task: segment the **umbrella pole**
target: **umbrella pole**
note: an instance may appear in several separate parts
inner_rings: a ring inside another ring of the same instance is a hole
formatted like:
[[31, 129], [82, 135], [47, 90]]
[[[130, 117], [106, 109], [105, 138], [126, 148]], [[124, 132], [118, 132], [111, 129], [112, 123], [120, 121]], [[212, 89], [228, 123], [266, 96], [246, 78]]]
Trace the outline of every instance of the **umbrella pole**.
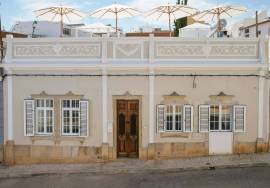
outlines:
[[171, 38], [171, 14], [169, 12], [169, 35]]
[[62, 7], [61, 9], [61, 16], [60, 14], [61, 18], [61, 20], [60, 23], [61, 21], [60, 26], [60, 37], [63, 37], [63, 16]]
[[116, 24], [116, 28], [115, 29], [117, 35], [118, 33], [118, 15], [116, 11], [115, 15], [116, 13], [116, 21], [115, 19]]
[[218, 22], [217, 24], [217, 28], [218, 36], [220, 35], [221, 29], [221, 25], [220, 16], [220, 12], [218, 8], [217, 18]]

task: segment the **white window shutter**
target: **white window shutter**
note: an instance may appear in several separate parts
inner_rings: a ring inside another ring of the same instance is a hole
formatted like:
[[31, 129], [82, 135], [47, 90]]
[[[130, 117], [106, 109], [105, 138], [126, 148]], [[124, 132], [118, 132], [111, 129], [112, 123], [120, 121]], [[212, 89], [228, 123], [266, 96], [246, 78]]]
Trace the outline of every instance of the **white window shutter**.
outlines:
[[210, 106], [208, 105], [200, 105], [199, 108], [199, 128], [200, 132], [208, 132], [209, 130], [210, 114]]
[[234, 132], [245, 132], [246, 128], [246, 106], [240, 105], [237, 105], [233, 106], [233, 126]]
[[192, 132], [193, 130], [193, 106], [191, 105], [184, 105], [183, 108], [183, 130], [186, 132]]
[[88, 114], [89, 114], [88, 110], [89, 106], [89, 102], [86, 100], [81, 100], [80, 103], [80, 136], [83, 137], [87, 137], [88, 135], [88, 131], [89, 133], [88, 129], [89, 125], [88, 126], [89, 118]]
[[25, 101], [24, 99], [24, 135], [27, 136], [34, 136], [35, 118], [35, 101], [30, 99], [26, 99]]
[[165, 127], [165, 109], [166, 105], [157, 105], [157, 115], [156, 113], [157, 123], [156, 121], [157, 125], [157, 132], [163, 132]]

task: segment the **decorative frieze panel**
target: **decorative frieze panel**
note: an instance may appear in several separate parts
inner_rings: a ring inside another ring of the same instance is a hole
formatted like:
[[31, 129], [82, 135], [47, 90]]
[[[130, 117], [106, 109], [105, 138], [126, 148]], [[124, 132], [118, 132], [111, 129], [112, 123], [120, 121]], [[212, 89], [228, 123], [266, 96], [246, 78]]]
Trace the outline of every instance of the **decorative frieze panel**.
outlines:
[[222, 58], [222, 57], [227, 58], [236, 58], [234, 57], [241, 58], [257, 58], [258, 54], [258, 49], [257, 44], [202, 44], [197, 44], [199, 45], [193, 44], [173, 43], [161, 43], [163, 44], [158, 43], [156, 44], [155, 53], [155, 57], [158, 58], [174, 59], [175, 58], [209, 58], [213, 57]]
[[14, 47], [13, 54], [14, 58], [56, 58], [63, 57], [61, 58], [70, 57], [68, 58], [73, 57], [94, 58], [100, 58], [101, 56], [101, 47], [99, 43], [81, 44], [60, 44], [56, 43], [58, 44], [49, 44], [33, 45], [23, 44], [25, 45], [19, 44], [15, 44]]
[[149, 62], [153, 63], [166, 60], [170, 61], [187, 60], [202, 60], [213, 59], [224, 62], [226, 59], [230, 60], [244, 60], [249, 59], [254, 60], [259, 59], [259, 41], [254, 39], [186, 39], [159, 37], [154, 37], [149, 39], [144, 37], [131, 38], [125, 37], [127, 38], [94, 38], [88, 39], [78, 38], [44, 39], [11, 39], [13, 40], [7, 53], [11, 59], [35, 60], [36, 59], [41, 60], [45, 59], [56, 60], [64, 59], [65, 60], [69, 59], [73, 60], [76, 59], [90, 60], [104, 62], [116, 61], [123, 62], [126, 60], [136, 61], [139, 63], [146, 62], [149, 57]]
[[248, 57], [253, 56], [257, 56], [257, 46], [255, 45], [219, 45], [214, 45], [210, 46], [210, 56], [233, 56], [231, 57], [239, 56]]
[[190, 56], [203, 56], [205, 53], [202, 45], [195, 45], [177, 44], [157, 44], [156, 47], [156, 53], [157, 57], [173, 57]]
[[128, 42], [130, 43], [124, 42], [115, 42], [113, 46], [114, 58], [117, 59], [141, 59], [143, 56], [143, 47], [142, 43], [138, 42]]

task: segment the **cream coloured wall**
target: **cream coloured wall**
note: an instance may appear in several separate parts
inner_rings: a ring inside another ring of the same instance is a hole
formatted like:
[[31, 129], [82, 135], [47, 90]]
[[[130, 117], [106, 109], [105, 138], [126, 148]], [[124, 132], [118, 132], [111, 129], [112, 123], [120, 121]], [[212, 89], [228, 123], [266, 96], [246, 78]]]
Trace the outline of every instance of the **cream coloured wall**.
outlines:
[[[50, 95], [64, 95], [70, 91], [76, 94], [80, 95], [84, 95], [84, 99], [90, 100], [90, 123], [89, 136], [85, 140], [84, 145], [91, 146], [100, 146], [102, 141], [102, 134], [101, 125], [102, 115], [101, 117], [102, 109], [98, 107], [102, 106], [101, 105], [101, 78], [97, 77], [82, 77], [78, 78], [72, 77], [14, 77], [14, 108], [13, 112], [14, 122], [14, 138], [15, 144], [22, 145], [26, 145], [31, 144], [31, 139], [24, 136], [24, 128], [23, 121], [24, 123], [23, 110], [23, 103], [24, 99], [29, 98], [31, 94], [39, 94], [43, 91]], [[37, 141], [36, 144], [53, 144], [53, 142], [47, 141]], [[80, 145], [79, 141], [74, 141], [68, 144], [75, 145]], [[65, 145], [67, 141], [63, 141], [60, 145]], [[61, 114], [56, 114], [54, 115], [58, 116]]]
[[[210, 95], [217, 95], [222, 91], [226, 94], [234, 96], [232, 100], [225, 102], [231, 104], [236, 104], [247, 105], [247, 132], [239, 134], [238, 141], [249, 142], [255, 142], [257, 138], [257, 124], [258, 120], [257, 116], [258, 106], [258, 77], [197, 77], [195, 80], [196, 88], [193, 88], [193, 81], [194, 77], [171, 77], [165, 78], [161, 77], [156, 79], [155, 87], [156, 89], [156, 97], [155, 101], [158, 105], [163, 99], [163, 95], [168, 95], [175, 91], [182, 95], [186, 95], [185, 99], [188, 104], [192, 104], [194, 107], [194, 132], [198, 132], [199, 127], [198, 122], [198, 106], [202, 104], [211, 104]], [[178, 137], [170, 138], [160, 138], [159, 134], [156, 134], [155, 139], [156, 142], [161, 142], [184, 141], [189, 142], [201, 140], [201, 141], [205, 139], [202, 135], [193, 134], [188, 138], [176, 138]]]
[[[160, 104], [164, 95], [168, 95], [175, 91], [180, 94], [186, 95], [185, 101], [194, 106], [194, 132], [187, 137], [173, 137], [161, 138], [159, 134], [155, 132], [154, 142], [204, 142], [208, 136], [204, 133], [198, 133], [198, 105], [202, 104], [206, 104], [210, 102], [209, 95], [215, 95], [222, 91], [229, 95], [234, 95], [233, 99], [227, 103], [247, 105], [247, 133], [238, 133], [238, 141], [245, 142], [255, 142], [257, 138], [258, 112], [258, 77], [232, 77], [228, 76], [220, 77], [203, 77], [197, 76], [195, 79], [196, 88], [193, 88], [193, 83], [194, 77], [182, 76], [157, 76], [155, 79], [155, 105]], [[27, 98], [32, 94], [38, 94], [44, 91], [48, 94], [57, 95], [63, 95], [70, 91], [75, 94], [84, 95], [84, 98], [90, 100], [90, 135], [85, 141], [83, 145], [88, 146], [100, 146], [102, 142], [102, 87], [101, 76], [89, 77], [16, 77], [15, 75], [13, 84], [14, 92], [14, 130], [15, 144], [27, 145], [32, 143], [30, 137], [24, 137], [23, 130], [23, 100]], [[141, 96], [141, 108], [142, 146], [147, 147], [149, 139], [148, 110], [148, 76], [108, 76], [108, 123], [114, 123], [112, 128], [116, 127], [114, 116], [113, 100], [114, 96], [120, 97], [128, 92], [133, 96]], [[166, 73], [167, 74], [211, 74], [216, 73], [223, 74], [236, 74], [236, 71], [200, 71], [160, 70], [156, 70], [156, 74]], [[145, 74], [148, 72], [144, 70], [123, 71], [125, 70], [109, 70], [110, 74]], [[50, 74], [63, 73], [73, 73], [69, 71], [16, 71], [15, 73], [20, 74], [33, 73], [31, 74], [44, 73]], [[60, 145], [80, 145], [78, 141], [62, 141]], [[89, 70], [79, 71], [74, 70], [74, 73], [95, 73], [99, 75], [100, 71]], [[38, 141], [34, 144], [43, 145], [52, 145], [53, 141]], [[267, 138], [267, 114], [265, 114], [264, 133], [264, 138]], [[113, 146], [113, 133], [108, 133], [109, 146]], [[240, 74], [255, 74], [255, 71], [247, 71]], [[5, 122], [5, 142], [7, 138], [7, 125]], [[267, 87], [265, 87], [265, 96], [267, 99]]]

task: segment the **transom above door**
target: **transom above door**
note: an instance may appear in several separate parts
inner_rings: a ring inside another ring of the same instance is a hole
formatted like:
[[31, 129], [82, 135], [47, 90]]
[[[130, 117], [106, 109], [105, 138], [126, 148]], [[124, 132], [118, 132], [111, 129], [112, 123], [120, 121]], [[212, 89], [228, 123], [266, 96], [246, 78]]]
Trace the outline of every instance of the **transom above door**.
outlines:
[[118, 157], [138, 157], [139, 134], [139, 101], [137, 100], [117, 100], [117, 153]]

